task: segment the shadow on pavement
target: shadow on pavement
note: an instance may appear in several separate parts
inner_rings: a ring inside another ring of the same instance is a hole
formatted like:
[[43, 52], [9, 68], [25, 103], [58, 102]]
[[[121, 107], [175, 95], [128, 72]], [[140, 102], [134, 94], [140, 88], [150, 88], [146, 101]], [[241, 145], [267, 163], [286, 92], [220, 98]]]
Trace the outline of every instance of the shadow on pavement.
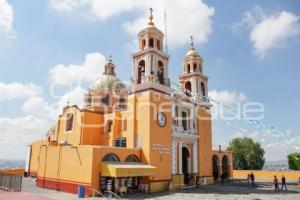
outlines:
[[253, 186], [246, 183], [238, 182], [233, 182], [229, 183], [225, 183], [223, 184], [219, 183], [212, 185], [207, 186], [204, 190], [204, 188], [191, 188], [180, 190], [169, 191], [165, 192], [161, 192], [150, 194], [144, 194], [140, 193], [138, 194], [129, 194], [124, 197], [124, 199], [145, 199], [150, 198], [161, 197], [174, 194], [181, 194], [185, 193], [194, 194], [211, 194], [232, 195], [236, 195], [259, 194], [273, 195], [282, 194], [298, 194], [300, 195], [299, 189], [298, 189], [296, 184], [288, 184], [288, 191], [280, 190], [281, 191], [275, 193], [274, 188], [272, 183], [263, 182], [257, 183]]

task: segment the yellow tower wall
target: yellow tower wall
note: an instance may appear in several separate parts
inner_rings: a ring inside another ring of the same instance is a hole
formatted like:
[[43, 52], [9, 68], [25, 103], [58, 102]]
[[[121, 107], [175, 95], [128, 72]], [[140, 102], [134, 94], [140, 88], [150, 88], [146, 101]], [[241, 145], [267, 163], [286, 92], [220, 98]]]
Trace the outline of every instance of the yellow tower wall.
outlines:
[[204, 176], [208, 177], [208, 181], [212, 183], [212, 131], [212, 127], [211, 116], [210, 111], [203, 109], [205, 108], [198, 107], [197, 109], [198, 117], [197, 124], [199, 136], [198, 142], [198, 146], [199, 152], [198, 151], [199, 162], [198, 164], [199, 168], [198, 172], [200, 177]]

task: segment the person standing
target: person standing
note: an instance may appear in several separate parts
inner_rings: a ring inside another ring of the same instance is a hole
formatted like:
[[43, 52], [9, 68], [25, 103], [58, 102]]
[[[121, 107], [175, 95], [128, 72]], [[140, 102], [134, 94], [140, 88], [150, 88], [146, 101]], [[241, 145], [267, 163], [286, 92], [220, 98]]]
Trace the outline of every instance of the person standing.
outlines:
[[198, 188], [200, 184], [200, 180], [199, 176], [196, 176], [196, 188]]
[[287, 191], [286, 179], [284, 175], [282, 175], [282, 186], [281, 190], [283, 190], [284, 186], [286, 191]]
[[207, 183], [207, 179], [206, 176], [203, 176], [202, 185], [203, 188], [206, 188]]
[[250, 182], [250, 174], [247, 174], [247, 183], [249, 186]]
[[275, 191], [279, 191], [278, 180], [276, 176], [274, 176], [274, 183]]

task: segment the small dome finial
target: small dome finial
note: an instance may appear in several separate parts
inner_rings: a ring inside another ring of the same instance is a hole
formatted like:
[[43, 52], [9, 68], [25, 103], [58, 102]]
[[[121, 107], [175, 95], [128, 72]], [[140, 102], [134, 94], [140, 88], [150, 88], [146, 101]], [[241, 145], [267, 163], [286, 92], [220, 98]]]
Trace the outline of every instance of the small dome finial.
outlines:
[[150, 12], [149, 23], [147, 24], [152, 25], [154, 24], [153, 21], [153, 11], [154, 11], [151, 7], [149, 8]]
[[190, 48], [193, 49], [194, 49], [194, 40], [193, 36], [190, 36], [190, 40], [191, 40], [190, 44]]

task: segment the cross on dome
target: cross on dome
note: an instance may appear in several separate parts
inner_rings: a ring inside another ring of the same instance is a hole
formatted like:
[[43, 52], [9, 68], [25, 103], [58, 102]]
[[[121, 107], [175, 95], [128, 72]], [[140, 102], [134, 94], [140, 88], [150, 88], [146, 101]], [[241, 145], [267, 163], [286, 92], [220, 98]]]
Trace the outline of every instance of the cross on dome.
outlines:
[[109, 55], [108, 62], [111, 63], [112, 63], [112, 55]]
[[190, 41], [191, 39], [190, 45], [191, 49], [194, 49], [194, 40], [193, 36], [190, 36]]
[[154, 24], [153, 21], [153, 11], [154, 11], [150, 6], [149, 11], [150, 9], [149, 23], [147, 24], [152, 25]]

